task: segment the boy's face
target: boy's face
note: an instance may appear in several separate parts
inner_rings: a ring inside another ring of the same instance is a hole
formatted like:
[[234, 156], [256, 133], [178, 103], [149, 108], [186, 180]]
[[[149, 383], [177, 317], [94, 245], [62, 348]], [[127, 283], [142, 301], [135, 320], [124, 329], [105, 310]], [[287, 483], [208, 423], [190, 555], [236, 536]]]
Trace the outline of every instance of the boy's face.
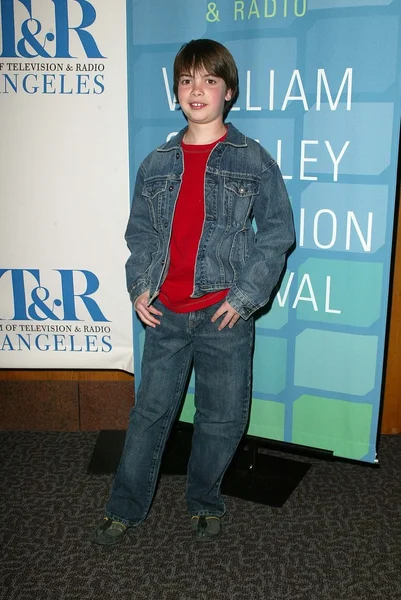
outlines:
[[231, 90], [228, 90], [226, 85], [223, 79], [214, 75], [207, 73], [205, 69], [192, 73], [182, 73], [179, 79], [178, 88], [178, 100], [181, 107], [189, 122], [200, 124], [205, 123], [222, 122], [225, 101], [231, 100]]

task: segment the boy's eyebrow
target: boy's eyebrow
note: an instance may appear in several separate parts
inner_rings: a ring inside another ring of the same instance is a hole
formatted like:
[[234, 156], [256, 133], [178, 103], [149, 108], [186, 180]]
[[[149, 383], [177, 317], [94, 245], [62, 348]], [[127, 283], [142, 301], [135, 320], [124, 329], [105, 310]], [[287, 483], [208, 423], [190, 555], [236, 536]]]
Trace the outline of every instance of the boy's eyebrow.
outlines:
[[[182, 76], [189, 77], [193, 77], [194, 75], [194, 74], [183, 72], [180, 75], [180, 77], [184, 77]], [[206, 77], [218, 77], [218, 76], [212, 73], [205, 73], [201, 76]]]

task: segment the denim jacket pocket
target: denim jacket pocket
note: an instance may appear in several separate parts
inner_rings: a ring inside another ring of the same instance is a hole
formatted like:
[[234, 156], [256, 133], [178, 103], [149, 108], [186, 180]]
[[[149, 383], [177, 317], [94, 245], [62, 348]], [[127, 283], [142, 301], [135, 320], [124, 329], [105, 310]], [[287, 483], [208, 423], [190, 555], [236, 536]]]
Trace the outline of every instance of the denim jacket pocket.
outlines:
[[251, 245], [254, 234], [251, 228], [247, 228], [236, 232], [233, 239], [229, 256], [229, 262], [234, 274], [234, 280], [236, 280], [244, 266], [249, 253], [249, 248]]
[[224, 208], [227, 221], [227, 227], [244, 227], [252, 212], [252, 209], [254, 197], [258, 195], [260, 186], [259, 182], [255, 180], [232, 176], [229, 176], [224, 178]]
[[159, 232], [165, 227], [168, 220], [168, 216], [166, 213], [166, 197], [165, 193], [167, 186], [167, 179], [158, 179], [156, 180], [152, 180], [144, 183], [142, 191], [142, 194], [148, 202], [152, 223], [152, 224]]

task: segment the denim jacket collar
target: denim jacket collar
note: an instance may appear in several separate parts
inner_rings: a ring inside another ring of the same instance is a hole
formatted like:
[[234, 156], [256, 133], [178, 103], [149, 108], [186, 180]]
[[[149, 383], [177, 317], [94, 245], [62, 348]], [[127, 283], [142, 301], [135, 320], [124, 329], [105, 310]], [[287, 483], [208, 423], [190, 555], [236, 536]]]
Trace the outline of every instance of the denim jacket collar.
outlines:
[[[227, 123], [227, 135], [225, 139], [221, 144], [228, 144], [237, 147], [247, 147], [247, 137], [234, 127], [231, 123]], [[157, 152], [165, 152], [178, 149], [181, 145], [182, 140], [184, 136], [187, 131], [188, 127], [184, 127], [178, 134], [173, 137], [167, 142], [157, 148]]]

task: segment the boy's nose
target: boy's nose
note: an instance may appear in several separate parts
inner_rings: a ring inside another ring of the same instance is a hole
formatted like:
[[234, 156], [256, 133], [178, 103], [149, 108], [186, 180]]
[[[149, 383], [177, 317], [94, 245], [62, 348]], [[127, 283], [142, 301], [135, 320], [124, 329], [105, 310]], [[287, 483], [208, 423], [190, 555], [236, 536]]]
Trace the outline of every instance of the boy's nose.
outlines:
[[194, 83], [192, 89], [192, 94], [195, 95], [200, 95], [204, 92], [203, 91], [201, 84], [198, 83]]

